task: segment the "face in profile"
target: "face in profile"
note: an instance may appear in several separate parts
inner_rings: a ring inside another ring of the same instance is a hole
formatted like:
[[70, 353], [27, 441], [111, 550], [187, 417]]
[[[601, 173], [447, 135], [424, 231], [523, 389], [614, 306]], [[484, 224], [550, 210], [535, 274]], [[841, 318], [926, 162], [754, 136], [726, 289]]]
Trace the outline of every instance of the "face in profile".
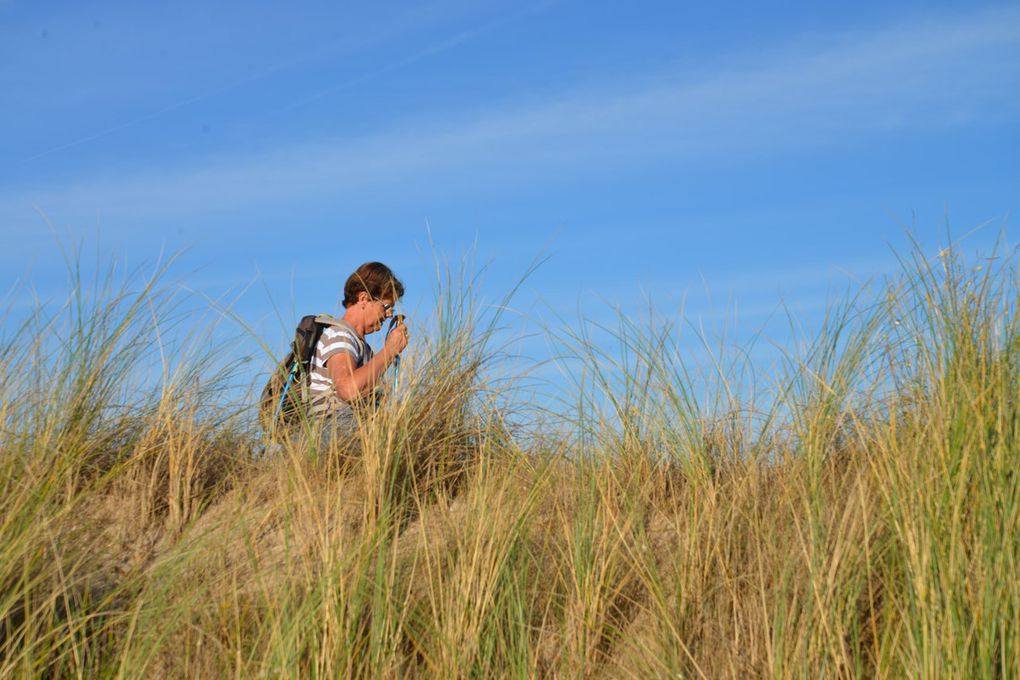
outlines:
[[370, 301], [367, 311], [368, 316], [366, 325], [369, 333], [380, 331], [386, 320], [392, 317], [395, 304], [391, 298], [383, 298]]

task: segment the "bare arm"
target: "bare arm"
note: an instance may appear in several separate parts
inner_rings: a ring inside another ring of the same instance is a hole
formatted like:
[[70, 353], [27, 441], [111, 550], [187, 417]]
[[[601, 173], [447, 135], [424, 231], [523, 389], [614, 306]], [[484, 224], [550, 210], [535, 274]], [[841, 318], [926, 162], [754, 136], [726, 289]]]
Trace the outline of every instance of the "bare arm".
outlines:
[[338, 353], [326, 361], [326, 368], [333, 383], [338, 397], [345, 402], [349, 402], [366, 395], [372, 391], [379, 379], [394, 359], [384, 351], [376, 355], [367, 363], [359, 368], [355, 367], [354, 357], [345, 352]]
[[399, 325], [388, 337], [381, 351], [361, 367], [356, 367], [354, 357], [345, 351], [331, 356], [326, 363], [326, 369], [333, 383], [338, 397], [345, 402], [351, 402], [372, 392], [380, 378], [395, 358], [407, 345], [407, 334], [405, 326]]

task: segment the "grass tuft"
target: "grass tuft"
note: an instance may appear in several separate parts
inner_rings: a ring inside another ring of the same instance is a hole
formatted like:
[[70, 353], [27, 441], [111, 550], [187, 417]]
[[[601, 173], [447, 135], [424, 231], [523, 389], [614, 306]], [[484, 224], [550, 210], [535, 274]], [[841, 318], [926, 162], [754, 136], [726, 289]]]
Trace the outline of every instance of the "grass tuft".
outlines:
[[1000, 249], [989, 259], [967, 260], [951, 247], [930, 258], [917, 247], [902, 256], [899, 276], [834, 302], [815, 337], [796, 337], [774, 376], [754, 375], [747, 346], [734, 355], [704, 343], [705, 362], [692, 362], [681, 320], [619, 317], [613, 327], [582, 321], [550, 334], [577, 389], [542, 430], [522, 431], [520, 415], [528, 411], [498, 372], [502, 301], [491, 313], [474, 297], [471, 272], [437, 263], [436, 311], [380, 409], [364, 414], [357, 434], [323, 441], [312, 425], [279, 434], [268, 449], [247, 405], [224, 403], [222, 354], [195, 329], [190, 352], [162, 341], [189, 329], [178, 298], [161, 285], [161, 274], [81, 280], [79, 261], [69, 258], [72, 294], [61, 309], [43, 308], [0, 341], [0, 677], [988, 677], [1020, 676], [1020, 483], [1020, 292], [1016, 257]]

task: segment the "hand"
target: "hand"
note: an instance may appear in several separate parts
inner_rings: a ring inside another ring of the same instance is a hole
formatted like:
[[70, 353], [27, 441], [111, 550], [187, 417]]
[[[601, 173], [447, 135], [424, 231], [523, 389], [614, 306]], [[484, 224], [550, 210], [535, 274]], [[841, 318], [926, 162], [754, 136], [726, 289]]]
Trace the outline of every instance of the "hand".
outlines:
[[404, 323], [397, 323], [387, 335], [384, 345], [384, 350], [390, 357], [394, 357], [398, 355], [407, 347], [409, 339], [409, 334], [407, 327]]

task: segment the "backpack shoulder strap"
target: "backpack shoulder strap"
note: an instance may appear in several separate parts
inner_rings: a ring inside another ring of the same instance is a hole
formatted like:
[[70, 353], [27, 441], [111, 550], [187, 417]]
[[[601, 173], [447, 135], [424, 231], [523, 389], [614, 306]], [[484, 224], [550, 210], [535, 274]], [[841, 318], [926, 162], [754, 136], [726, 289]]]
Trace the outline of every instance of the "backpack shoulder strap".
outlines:
[[327, 315], [320, 315], [315, 318], [315, 322], [319, 324], [342, 328], [349, 331], [361, 348], [362, 353], [370, 348], [366, 340], [347, 322], [342, 319]]
[[320, 315], [315, 318], [315, 322], [319, 324], [342, 328], [348, 330], [357, 338], [364, 343], [364, 340], [352, 325], [342, 319], [327, 315]]
[[354, 330], [348, 323], [341, 319], [327, 314], [322, 314], [315, 316], [314, 321], [319, 324], [334, 326], [345, 327]]

